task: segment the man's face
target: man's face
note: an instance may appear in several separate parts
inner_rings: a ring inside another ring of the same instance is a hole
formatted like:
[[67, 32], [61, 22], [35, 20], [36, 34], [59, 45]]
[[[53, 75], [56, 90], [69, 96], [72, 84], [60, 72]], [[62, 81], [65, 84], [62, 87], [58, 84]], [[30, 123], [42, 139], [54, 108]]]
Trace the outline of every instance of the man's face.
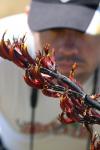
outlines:
[[75, 77], [82, 83], [86, 80], [87, 80], [89, 76], [93, 73], [100, 61], [100, 37], [98, 36], [92, 36], [84, 34], [80, 32], [74, 30], [62, 29], [54, 29], [45, 31], [39, 33], [40, 37], [40, 42], [42, 47], [46, 44], [44, 43], [48, 43], [52, 46], [51, 47], [55, 49], [55, 54], [56, 62], [58, 69], [61, 73], [65, 75], [69, 75], [71, 68], [75, 61], [78, 65], [78, 69], [76, 71], [76, 75]]

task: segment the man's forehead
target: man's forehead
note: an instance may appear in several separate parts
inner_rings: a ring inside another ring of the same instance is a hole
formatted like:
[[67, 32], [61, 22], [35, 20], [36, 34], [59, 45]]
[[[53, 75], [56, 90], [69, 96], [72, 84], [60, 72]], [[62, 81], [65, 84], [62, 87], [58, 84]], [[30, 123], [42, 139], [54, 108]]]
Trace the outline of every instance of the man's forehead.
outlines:
[[69, 37], [73, 36], [71, 37], [76, 36], [81, 36], [88, 35], [86, 36], [90, 35], [83, 32], [77, 30], [66, 28], [56, 28], [58, 29], [54, 28], [56, 29], [50, 29], [44, 30], [40, 32], [37, 33], [41, 34], [39, 35], [45, 38], [47, 37], [51, 38], [55, 37], [56, 34], [59, 38], [62, 38], [62, 36], [65, 37], [63, 36], [67, 37]]

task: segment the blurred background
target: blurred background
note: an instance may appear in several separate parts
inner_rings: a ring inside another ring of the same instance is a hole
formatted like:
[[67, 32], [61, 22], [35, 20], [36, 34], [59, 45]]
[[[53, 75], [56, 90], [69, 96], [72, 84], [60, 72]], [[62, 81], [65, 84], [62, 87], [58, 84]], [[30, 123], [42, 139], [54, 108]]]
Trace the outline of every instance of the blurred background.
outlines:
[[25, 11], [25, 7], [29, 4], [30, 0], [0, 0], [0, 18], [11, 15], [18, 13], [23, 13]]

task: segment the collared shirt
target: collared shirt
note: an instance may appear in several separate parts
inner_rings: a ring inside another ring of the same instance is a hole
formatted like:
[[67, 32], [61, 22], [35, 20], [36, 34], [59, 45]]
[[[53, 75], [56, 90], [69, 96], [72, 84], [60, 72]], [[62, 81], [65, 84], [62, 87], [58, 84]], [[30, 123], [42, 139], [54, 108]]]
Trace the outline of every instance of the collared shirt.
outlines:
[[[3, 141], [6, 146], [9, 150], [29, 150], [30, 139], [30, 135], [28, 134], [27, 130], [28, 129], [24, 127], [30, 122], [31, 118], [30, 96], [31, 92], [31, 88], [26, 85], [23, 79], [23, 77], [24, 71], [19, 68], [10, 62], [6, 61], [2, 61], [0, 64], [0, 108], [1, 112], [0, 117], [0, 130]], [[49, 98], [45, 96], [40, 92], [39, 91], [38, 99], [38, 103], [37, 107], [35, 111], [35, 124], [37, 128], [37, 129], [34, 135], [34, 150], [49, 150], [53, 149], [58, 150], [66, 150], [67, 147], [70, 150], [80, 150], [82, 147], [82, 150], [86, 150], [87, 142], [87, 138], [76, 138], [70, 133], [66, 131], [66, 134], [62, 134], [61, 130], [60, 129], [61, 135], [59, 132], [55, 133], [54, 131], [55, 125], [59, 126], [59, 123], [54, 124], [52, 123], [55, 123], [55, 118], [59, 115], [60, 111], [59, 100], [54, 100], [53, 98]], [[34, 52], [34, 45], [35, 44], [31, 45], [32, 40], [33, 40], [29, 29], [27, 25], [27, 17], [24, 13], [20, 15], [14, 16], [7, 18], [0, 22], [1, 25], [0, 28], [3, 26], [2, 30], [2, 34], [4, 32], [6, 27], [9, 27], [7, 32], [13, 32], [14, 36], [19, 34], [19, 38], [20, 37], [20, 33], [21, 31], [21, 35], [25, 32], [27, 31], [28, 38], [30, 50], [34, 56], [33, 50]], [[90, 91], [87, 92], [91, 92], [92, 85], [91, 82], [93, 78], [91, 76], [91, 79], [86, 84], [84, 88], [88, 86]], [[73, 132], [73, 134], [76, 129], [75, 126], [68, 126], [70, 127], [64, 129], [68, 130], [67, 129]], [[15, 22], [15, 19], [19, 25], [19, 29]], [[6, 24], [6, 25], [4, 29], [3, 22]], [[77, 134], [81, 134], [79, 133], [77, 132]], [[53, 126], [48, 126], [51, 125]]]

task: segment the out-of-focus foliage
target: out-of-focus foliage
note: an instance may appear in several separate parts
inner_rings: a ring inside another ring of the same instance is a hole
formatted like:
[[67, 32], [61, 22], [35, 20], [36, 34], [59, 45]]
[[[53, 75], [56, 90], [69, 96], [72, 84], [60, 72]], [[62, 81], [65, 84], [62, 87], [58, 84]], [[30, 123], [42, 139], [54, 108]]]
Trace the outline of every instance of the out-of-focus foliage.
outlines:
[[24, 12], [25, 11], [25, 7], [29, 4], [30, 0], [0, 0], [0, 18], [11, 15], [18, 13]]

